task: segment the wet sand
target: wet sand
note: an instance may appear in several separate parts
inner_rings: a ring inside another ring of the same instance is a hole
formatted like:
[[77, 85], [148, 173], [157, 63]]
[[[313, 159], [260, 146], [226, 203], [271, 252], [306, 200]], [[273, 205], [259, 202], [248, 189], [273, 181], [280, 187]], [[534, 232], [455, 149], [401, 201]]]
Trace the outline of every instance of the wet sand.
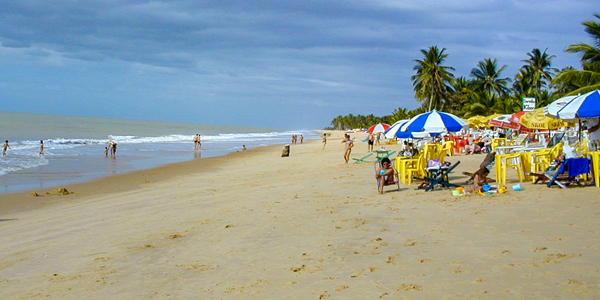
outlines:
[[[114, 176], [86, 183], [64, 186], [71, 194], [55, 195], [51, 189], [0, 196], [0, 295], [4, 299], [336, 299], [572, 299], [597, 299], [600, 295], [600, 189], [589, 187], [563, 189], [523, 183], [524, 191], [484, 196], [453, 197], [448, 190], [426, 192], [415, 189], [418, 182], [398, 192], [389, 187], [384, 195], [377, 195], [372, 163], [344, 165], [340, 133], [334, 132], [323, 152], [320, 140], [292, 146], [290, 157], [281, 158], [281, 146], [273, 146]], [[482, 155], [457, 155], [446, 160], [461, 162], [451, 177], [451, 182], [464, 183], [463, 171], [474, 171], [483, 159]], [[359, 134], [352, 158], [366, 155], [366, 145]], [[509, 185], [517, 181], [513, 173]]]

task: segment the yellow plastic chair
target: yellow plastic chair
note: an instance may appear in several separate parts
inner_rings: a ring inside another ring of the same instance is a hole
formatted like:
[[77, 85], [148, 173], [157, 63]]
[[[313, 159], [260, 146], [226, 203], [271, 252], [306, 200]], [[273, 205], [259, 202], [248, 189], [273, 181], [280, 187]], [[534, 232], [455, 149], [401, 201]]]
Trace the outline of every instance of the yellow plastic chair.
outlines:
[[422, 163], [424, 160], [424, 156], [419, 154], [418, 158], [414, 159], [413, 159], [404, 166], [404, 170], [405, 172], [406, 173], [402, 174], [401, 180], [405, 180], [406, 184], [412, 184], [412, 177], [415, 176], [424, 176], [422, 173], [424, 172], [424, 168], [422, 167]]
[[524, 171], [521, 153], [514, 153], [510, 154], [495, 155], [496, 180], [499, 184], [506, 184], [508, 167], [509, 168], [515, 167], [519, 180], [519, 182], [523, 182], [524, 175]]
[[507, 144], [507, 139], [505, 138], [492, 138], [491, 141], [491, 149], [492, 153], [494, 151], [496, 147], [501, 146], [506, 146]]
[[442, 149], [445, 153], [445, 156], [453, 156], [454, 154], [454, 141], [450, 140], [449, 141], [445, 141], [442, 147]]
[[411, 157], [397, 157], [395, 160], [395, 168], [398, 172], [400, 181], [403, 184], [410, 184], [412, 181], [412, 172], [409, 176], [409, 171], [418, 169], [418, 165], [420, 162], [419, 158], [423, 155], [421, 153], [420, 155]]
[[536, 165], [535, 172], [543, 172], [562, 152], [564, 143], [560, 142], [551, 148], [546, 148], [535, 151], [535, 154], [533, 163]]
[[581, 155], [585, 152], [589, 150], [589, 142], [587, 138], [585, 138], [581, 140], [582, 141], [576, 143], [575, 148], [577, 154]]

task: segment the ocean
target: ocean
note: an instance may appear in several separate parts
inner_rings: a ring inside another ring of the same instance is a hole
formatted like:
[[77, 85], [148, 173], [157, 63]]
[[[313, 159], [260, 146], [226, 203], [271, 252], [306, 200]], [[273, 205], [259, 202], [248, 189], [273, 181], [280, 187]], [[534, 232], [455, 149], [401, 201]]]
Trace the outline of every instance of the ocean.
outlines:
[[[6, 112], [0, 112], [0, 142], [8, 140], [10, 148], [4, 156], [0, 157], [0, 194], [20, 191], [53, 187], [69, 183], [82, 182], [110, 175], [151, 168], [166, 164], [223, 155], [232, 152], [241, 151], [244, 144], [248, 149], [263, 146], [290, 143], [292, 135], [303, 135], [305, 140], [319, 138], [313, 130], [299, 130], [293, 131], [262, 128], [151, 121], [49, 115]], [[105, 155], [104, 151], [110, 141], [117, 142], [117, 152], [115, 156]], [[201, 134], [202, 150], [195, 150], [193, 139], [196, 134]], [[39, 155], [40, 140], [44, 140], [44, 155]]]

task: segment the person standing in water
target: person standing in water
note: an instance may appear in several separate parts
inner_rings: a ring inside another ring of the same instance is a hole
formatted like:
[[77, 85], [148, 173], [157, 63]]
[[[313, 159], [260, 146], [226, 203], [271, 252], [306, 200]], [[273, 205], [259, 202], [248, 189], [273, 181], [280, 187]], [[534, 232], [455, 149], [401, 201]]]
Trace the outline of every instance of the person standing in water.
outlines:
[[9, 141], [7, 140], [5, 140], [5, 143], [3, 145], [3, 156], [7, 155], [6, 154], [7, 149], [12, 149], [9, 145]]
[[193, 139], [194, 143], [194, 150], [198, 150], [199, 135], [197, 133]]
[[39, 154], [40, 156], [44, 155], [44, 145], [43, 140], [40, 140], [40, 147]]

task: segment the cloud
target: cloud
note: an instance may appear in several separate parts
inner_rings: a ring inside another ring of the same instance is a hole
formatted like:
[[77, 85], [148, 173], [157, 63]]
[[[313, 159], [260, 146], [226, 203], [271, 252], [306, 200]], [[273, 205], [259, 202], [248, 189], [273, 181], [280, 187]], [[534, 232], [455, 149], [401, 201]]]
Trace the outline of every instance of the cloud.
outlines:
[[[123, 73], [141, 90], [162, 76], [177, 81], [187, 81], [188, 77], [197, 79], [178, 92], [173, 86], [164, 87], [164, 93], [178, 96], [182, 99], [204, 98], [213, 101], [233, 101], [240, 106], [251, 105], [257, 99], [285, 107], [284, 98], [291, 110], [310, 103], [323, 109], [321, 122], [329, 123], [326, 114], [333, 116], [346, 113], [385, 114], [400, 106], [413, 108], [417, 106], [412, 89], [413, 59], [421, 57], [419, 50], [435, 45], [448, 50], [447, 64], [456, 68], [456, 75], [466, 76], [479, 61], [489, 57], [498, 59], [500, 65], [509, 65], [503, 76], [512, 77], [532, 48], [549, 49], [550, 54], [557, 55], [554, 67], [577, 63], [577, 56], [561, 52], [568, 44], [588, 41], [581, 22], [591, 19], [597, 4], [593, 1], [473, 1], [394, 1], [390, 0], [370, 1], [337, 0], [327, 1], [290, 0], [286, 1], [265, 0], [247, 1], [236, 0], [204, 1], [192, 0], [148, 1], [85, 0], [45, 1], [22, 0], [5, 2], [0, 9], [0, 44], [11, 51], [1, 51], [6, 57], [0, 61], [27, 61], [29, 68], [37, 56], [40, 66], [53, 62], [67, 73], [94, 79], [93, 72], [110, 74]], [[264, 113], [274, 124], [296, 116], [287, 112], [280, 115]], [[141, 114], [149, 118], [163, 114], [149, 109]], [[95, 89], [101, 82], [90, 82], [90, 88]], [[237, 114], [243, 115], [245, 109], [234, 108]]]

